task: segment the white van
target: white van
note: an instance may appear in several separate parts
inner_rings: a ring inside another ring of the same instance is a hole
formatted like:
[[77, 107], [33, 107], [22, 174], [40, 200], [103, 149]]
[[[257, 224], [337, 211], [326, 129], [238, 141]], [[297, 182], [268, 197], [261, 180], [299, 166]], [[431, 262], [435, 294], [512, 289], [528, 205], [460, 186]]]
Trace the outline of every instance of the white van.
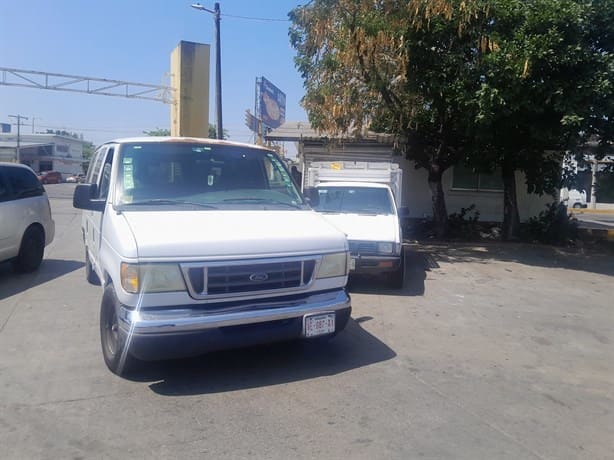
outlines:
[[146, 360], [195, 355], [212, 350], [296, 338], [331, 337], [344, 328], [351, 314], [350, 299], [345, 289], [350, 261], [346, 236], [309, 207], [295, 186], [284, 164], [274, 152], [257, 146], [208, 139], [150, 137], [118, 140], [101, 145], [93, 156], [85, 184], [76, 185], [73, 205], [84, 210], [82, 222], [87, 279], [104, 287], [99, 318], [103, 358], [111, 371], [121, 374], [132, 357]]

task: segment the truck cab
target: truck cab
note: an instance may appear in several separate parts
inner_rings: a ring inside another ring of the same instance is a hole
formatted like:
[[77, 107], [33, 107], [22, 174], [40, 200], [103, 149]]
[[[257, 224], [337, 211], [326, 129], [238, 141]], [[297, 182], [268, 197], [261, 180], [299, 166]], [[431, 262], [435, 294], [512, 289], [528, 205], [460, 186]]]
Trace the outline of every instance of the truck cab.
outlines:
[[311, 193], [311, 203], [315, 210], [321, 213], [334, 225], [347, 235], [351, 257], [350, 272], [358, 274], [385, 275], [392, 287], [399, 288], [403, 287], [404, 265], [403, 240], [398, 211], [392, 191], [387, 184], [365, 182], [320, 182]]

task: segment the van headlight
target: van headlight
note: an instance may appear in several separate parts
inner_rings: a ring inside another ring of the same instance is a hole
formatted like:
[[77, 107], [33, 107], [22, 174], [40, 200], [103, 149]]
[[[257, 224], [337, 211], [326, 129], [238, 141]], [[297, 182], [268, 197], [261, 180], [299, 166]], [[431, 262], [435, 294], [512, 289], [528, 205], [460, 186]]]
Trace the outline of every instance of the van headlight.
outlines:
[[134, 264], [122, 263], [120, 272], [121, 274], [121, 284], [125, 291], [131, 293], [142, 293], [182, 291], [186, 290], [185, 284], [178, 265], [174, 264]]
[[340, 253], [328, 254], [324, 255], [319, 266], [316, 278], [318, 279], [335, 277], [346, 276], [348, 272], [348, 263], [349, 257], [347, 252]]

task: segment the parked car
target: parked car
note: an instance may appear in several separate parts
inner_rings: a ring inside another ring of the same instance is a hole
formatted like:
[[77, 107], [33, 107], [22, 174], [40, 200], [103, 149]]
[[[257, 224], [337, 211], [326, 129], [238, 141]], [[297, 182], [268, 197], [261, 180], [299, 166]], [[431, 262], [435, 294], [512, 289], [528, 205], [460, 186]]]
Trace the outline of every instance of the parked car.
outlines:
[[85, 175], [83, 174], [77, 174], [75, 175], [71, 175], [66, 178], [66, 182], [69, 183], [83, 183], [85, 178]]
[[284, 340], [330, 338], [345, 328], [351, 313], [350, 298], [345, 291], [350, 260], [346, 236], [307, 205], [282, 161], [275, 152], [259, 146], [207, 139], [158, 137], [116, 140], [99, 146], [92, 158], [86, 183], [75, 186], [73, 205], [83, 210], [82, 229], [85, 246], [85, 272], [88, 282], [102, 285], [100, 320], [102, 354], [108, 369], [119, 375], [127, 371], [133, 359], [150, 360], [195, 355], [210, 351]]
[[569, 208], [587, 208], [588, 205], [587, 200], [587, 194], [585, 190], [580, 191], [576, 189], [570, 189], [562, 188], [561, 191], [561, 201]]
[[52, 218], [48, 197], [43, 187], [32, 170], [28, 166], [12, 163], [0, 163], [0, 262], [11, 261], [16, 270], [22, 272], [30, 272], [35, 270], [40, 266], [44, 253], [44, 248], [53, 241], [55, 230], [55, 224]]
[[62, 182], [62, 176], [60, 172], [56, 171], [41, 171], [38, 176], [38, 180], [43, 184], [57, 184]]

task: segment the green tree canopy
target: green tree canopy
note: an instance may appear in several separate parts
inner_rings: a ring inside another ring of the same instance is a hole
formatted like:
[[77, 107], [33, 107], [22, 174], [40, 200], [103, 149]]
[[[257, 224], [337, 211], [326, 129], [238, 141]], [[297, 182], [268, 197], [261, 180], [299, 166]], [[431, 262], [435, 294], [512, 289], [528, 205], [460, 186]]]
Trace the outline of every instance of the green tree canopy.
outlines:
[[427, 169], [433, 200], [433, 212], [440, 234], [445, 230], [447, 215], [441, 179], [445, 170], [457, 162], [463, 154], [466, 138], [465, 120], [468, 101], [477, 89], [479, 80], [477, 65], [482, 26], [488, 9], [484, 1], [439, 0], [427, 2], [414, 0], [402, 3], [391, 0], [374, 2], [365, 0], [316, 1], [305, 7], [300, 7], [289, 13], [293, 23], [290, 33], [291, 42], [297, 51], [296, 64], [304, 79], [306, 92], [302, 102], [308, 112], [311, 124], [317, 129], [336, 134], [359, 135], [367, 128], [396, 135], [404, 152], [420, 167]]
[[396, 135], [407, 156], [419, 167], [427, 169], [433, 198], [433, 213], [441, 231], [445, 228], [446, 210], [441, 178], [444, 171], [461, 160], [482, 171], [502, 170], [505, 187], [504, 209], [510, 236], [516, 231], [518, 213], [515, 195], [515, 170], [526, 172], [528, 191], [540, 193], [551, 192], [556, 185], [562, 152], [594, 133], [611, 140], [612, 120], [612, 0], [452, 0], [420, 1], [315, 0], [290, 12], [291, 21], [290, 40], [297, 51], [296, 64], [304, 80], [306, 93], [302, 102], [315, 128], [334, 134], [360, 135], [367, 128]]

